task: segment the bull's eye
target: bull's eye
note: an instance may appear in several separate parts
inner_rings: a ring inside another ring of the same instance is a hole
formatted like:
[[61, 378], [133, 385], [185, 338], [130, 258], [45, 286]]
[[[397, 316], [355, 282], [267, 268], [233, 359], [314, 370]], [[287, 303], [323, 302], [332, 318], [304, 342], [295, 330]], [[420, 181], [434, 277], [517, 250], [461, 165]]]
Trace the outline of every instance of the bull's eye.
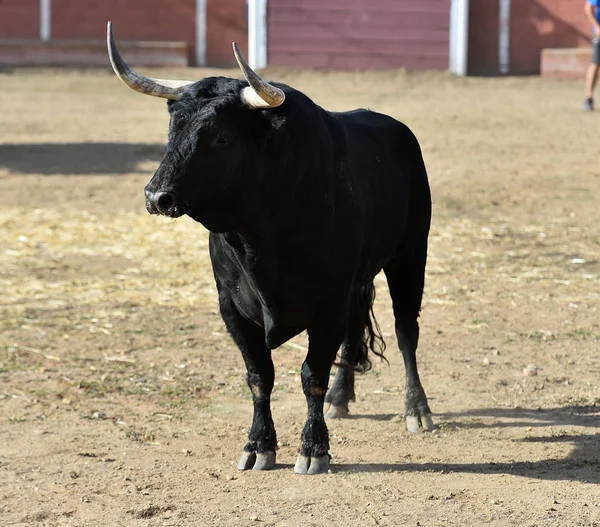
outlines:
[[228, 134], [221, 134], [215, 139], [214, 144], [216, 146], [221, 147], [225, 146], [230, 142], [230, 138]]

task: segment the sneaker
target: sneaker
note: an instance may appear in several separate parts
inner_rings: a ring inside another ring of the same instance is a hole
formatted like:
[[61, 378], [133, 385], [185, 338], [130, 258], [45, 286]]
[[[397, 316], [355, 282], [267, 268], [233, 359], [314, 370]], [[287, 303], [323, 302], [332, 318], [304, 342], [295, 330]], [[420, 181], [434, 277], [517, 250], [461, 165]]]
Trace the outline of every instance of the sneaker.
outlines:
[[594, 102], [592, 98], [587, 98], [584, 103], [584, 111], [593, 111], [594, 109]]

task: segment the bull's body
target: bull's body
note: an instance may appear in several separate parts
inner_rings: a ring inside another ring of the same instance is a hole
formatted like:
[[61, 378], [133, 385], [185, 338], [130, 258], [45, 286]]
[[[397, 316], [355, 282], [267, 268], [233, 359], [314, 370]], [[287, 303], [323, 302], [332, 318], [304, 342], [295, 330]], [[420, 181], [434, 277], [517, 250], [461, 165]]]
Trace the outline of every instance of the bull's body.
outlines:
[[[283, 192], [261, 200], [254, 218], [256, 225], [240, 226], [239, 231], [210, 235], [211, 256], [216, 279], [222, 295], [227, 295], [243, 316], [264, 328], [267, 347], [274, 349], [310, 326], [324, 304], [340, 307], [343, 312], [353, 292], [370, 283], [387, 262], [403, 252], [403, 243], [413, 251], [419, 242], [421, 265], [425, 264], [426, 240], [430, 218], [430, 200], [427, 179], [418, 143], [406, 126], [387, 116], [365, 110], [343, 113], [330, 113], [313, 106], [315, 116], [303, 115], [308, 125], [311, 117], [320, 122], [321, 131], [313, 137], [297, 137], [296, 157], [312, 156], [310, 171], [290, 188], [284, 188], [289, 172], [284, 167], [277, 176]], [[286, 99], [293, 106], [293, 94], [286, 93]]]
[[[431, 202], [427, 176], [417, 140], [406, 126], [387, 116], [365, 110], [342, 113], [328, 113], [288, 86], [278, 85], [286, 93], [286, 104], [277, 111], [286, 123], [285, 136], [274, 144], [270, 166], [260, 176], [267, 183], [244, 195], [244, 202], [235, 201], [238, 212], [228, 209], [221, 227], [219, 213], [209, 210], [206, 226], [217, 231], [210, 234], [210, 250], [223, 319], [245, 358], [257, 410], [241, 468], [250, 468], [255, 462], [255, 453], [275, 452], [276, 438], [270, 412], [256, 401], [271, 391], [273, 375], [270, 351], [304, 330], [309, 330], [310, 350], [302, 371], [306, 397], [322, 399], [311, 411], [303, 435], [298, 471], [319, 471], [329, 446], [320, 406], [327, 384], [330, 368], [340, 344], [345, 343], [342, 358], [349, 368], [367, 362], [367, 341], [375, 339], [369, 313], [373, 299], [373, 278], [384, 268], [394, 302], [398, 333], [407, 368], [407, 414], [410, 428], [414, 430], [423, 416], [425, 428], [431, 426], [426, 398], [417, 375], [415, 356], [418, 333], [417, 317], [420, 310], [431, 212]], [[354, 395], [352, 370], [340, 370], [328, 397], [332, 418], [345, 414]], [[202, 210], [194, 217], [203, 222]]]
[[393, 303], [396, 332], [407, 371], [406, 411], [408, 428], [432, 428], [429, 407], [418, 377], [415, 356], [419, 330], [417, 321], [423, 290], [428, 234], [431, 216], [431, 200], [425, 167], [417, 140], [406, 126], [387, 116], [365, 110], [342, 113], [327, 112], [299, 92], [285, 85], [270, 85], [261, 79], [236, 55], [248, 82], [219, 77], [195, 81], [159, 81], [140, 76], [128, 68], [117, 53], [109, 26], [109, 47], [114, 70], [134, 90], [169, 99], [171, 121], [166, 154], [146, 190], [148, 212], [175, 217], [187, 214], [210, 230], [210, 253], [219, 294], [219, 304], [226, 327], [242, 353], [253, 398], [254, 418], [239, 468], [265, 469], [274, 467], [277, 441], [269, 404], [275, 376], [270, 352], [305, 329], [309, 335], [309, 350], [302, 368], [302, 385], [309, 409], [295, 471], [302, 473], [324, 473], [329, 467], [329, 440], [323, 412], [331, 367], [341, 345], [343, 365], [327, 395], [329, 417], [345, 417], [349, 401], [354, 399], [354, 368], [369, 365], [367, 353], [380, 338], [370, 316], [374, 298], [373, 278], [384, 269]]

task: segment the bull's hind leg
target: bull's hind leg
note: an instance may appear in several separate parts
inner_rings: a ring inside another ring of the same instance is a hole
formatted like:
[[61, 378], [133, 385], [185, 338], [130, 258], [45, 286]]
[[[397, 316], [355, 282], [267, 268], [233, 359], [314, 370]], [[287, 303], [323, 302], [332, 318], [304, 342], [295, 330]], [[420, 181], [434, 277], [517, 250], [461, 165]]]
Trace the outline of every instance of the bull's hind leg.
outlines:
[[329, 389], [326, 395], [325, 402], [330, 405], [325, 415], [325, 419], [337, 419], [346, 418], [349, 413], [349, 401], [355, 401], [355, 394], [354, 390], [355, 376], [354, 368], [358, 363], [359, 348], [362, 343], [362, 332], [359, 326], [353, 325], [349, 327], [349, 332], [342, 346], [342, 366], [339, 366], [332, 385]]
[[252, 425], [248, 435], [248, 440], [238, 464], [240, 470], [267, 470], [275, 467], [277, 439], [270, 407], [270, 398], [274, 382], [274, 368], [270, 351], [265, 344], [264, 331], [261, 327], [249, 321], [242, 317], [225, 291], [220, 291], [219, 302], [222, 316], [229, 333], [241, 351], [247, 370], [247, 382], [252, 395], [254, 410]]
[[419, 336], [419, 325], [417, 321], [421, 305], [423, 291], [427, 245], [426, 241], [419, 247], [414, 247], [389, 262], [384, 268], [392, 300], [395, 320], [395, 328], [399, 346], [403, 356], [406, 374], [406, 386], [405, 415], [407, 427], [410, 432], [419, 432], [419, 426], [428, 431], [433, 429], [433, 423], [425, 392], [421, 384], [417, 368], [416, 353]]
[[364, 287], [353, 295], [349, 312], [347, 333], [342, 346], [341, 365], [338, 369], [332, 385], [328, 391], [324, 401], [330, 405], [325, 415], [326, 419], [346, 418], [349, 413], [349, 401], [355, 401], [354, 385], [355, 381], [355, 369], [359, 363], [365, 364], [367, 359], [367, 350], [365, 342], [365, 332], [367, 328], [372, 301], [374, 300], [374, 287], [372, 283]]

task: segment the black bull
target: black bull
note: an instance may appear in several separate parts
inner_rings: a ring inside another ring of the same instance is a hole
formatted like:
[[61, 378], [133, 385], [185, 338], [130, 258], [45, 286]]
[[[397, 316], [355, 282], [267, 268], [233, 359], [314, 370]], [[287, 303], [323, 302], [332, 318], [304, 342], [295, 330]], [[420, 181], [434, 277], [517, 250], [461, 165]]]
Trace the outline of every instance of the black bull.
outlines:
[[[406, 368], [406, 420], [410, 431], [433, 428], [428, 402], [418, 376], [416, 358], [419, 329], [417, 320], [421, 306], [431, 213], [431, 200], [427, 175], [418, 141], [405, 125], [388, 116], [365, 110], [337, 113], [325, 111], [300, 92], [284, 84], [266, 84], [238, 57], [248, 82], [223, 77], [207, 78], [197, 82], [159, 81], [139, 76], [124, 65], [109, 31], [109, 48], [115, 72], [133, 89], [167, 99], [171, 121], [165, 157], [146, 188], [147, 210], [174, 217], [186, 214], [210, 230], [210, 252], [223, 320], [243, 356], [254, 406], [253, 420], [239, 468], [269, 469], [275, 465], [276, 433], [270, 410], [270, 399], [275, 377], [271, 351], [306, 329], [308, 333], [308, 352], [300, 373], [308, 410], [295, 470], [299, 473], [320, 473], [329, 470], [329, 442], [323, 403], [331, 403], [326, 417], [346, 417], [350, 400], [354, 400], [354, 371], [369, 366], [368, 349], [374, 351], [380, 337], [372, 317], [374, 278], [383, 268], [393, 303], [396, 334]], [[327, 392], [330, 370], [341, 346], [341, 364], [331, 388]]]

